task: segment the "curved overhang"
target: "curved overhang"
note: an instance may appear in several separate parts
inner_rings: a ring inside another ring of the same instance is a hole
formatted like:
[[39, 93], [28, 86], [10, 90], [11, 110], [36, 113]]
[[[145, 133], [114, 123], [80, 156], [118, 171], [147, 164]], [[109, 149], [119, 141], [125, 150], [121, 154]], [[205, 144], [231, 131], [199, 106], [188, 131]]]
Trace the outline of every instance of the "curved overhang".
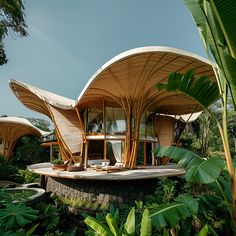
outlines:
[[75, 101], [71, 99], [55, 94], [28, 84], [14, 80], [10, 80], [9, 83], [10, 87], [18, 99], [26, 106], [32, 110], [42, 113], [48, 116], [50, 116], [48, 109], [46, 104], [49, 104], [53, 106], [58, 108], [67, 110], [72, 109], [75, 103]]
[[215, 80], [215, 76], [212, 66], [209, 61], [195, 54], [174, 48], [157, 46], [152, 46], [133, 49], [120, 54], [109, 61], [100, 68], [90, 79], [78, 98], [75, 105], [80, 109], [88, 107], [90, 103], [95, 103], [105, 98], [106, 101], [120, 104], [122, 99], [129, 99], [134, 100], [143, 97], [146, 101], [149, 111], [166, 114], [181, 115], [201, 111], [203, 108], [192, 99], [181, 93], [173, 92], [158, 91], [155, 86], [157, 82], [166, 82], [168, 77], [169, 73], [174, 72], [184, 73], [190, 69], [194, 69], [196, 76], [208, 76], [210, 79]]
[[3, 139], [6, 136], [13, 136], [18, 138], [19, 137], [27, 135], [32, 135], [37, 136], [39, 137], [47, 134], [48, 133], [44, 131], [39, 129], [26, 119], [25, 118], [13, 117], [1, 117], [0, 120], [0, 135]]

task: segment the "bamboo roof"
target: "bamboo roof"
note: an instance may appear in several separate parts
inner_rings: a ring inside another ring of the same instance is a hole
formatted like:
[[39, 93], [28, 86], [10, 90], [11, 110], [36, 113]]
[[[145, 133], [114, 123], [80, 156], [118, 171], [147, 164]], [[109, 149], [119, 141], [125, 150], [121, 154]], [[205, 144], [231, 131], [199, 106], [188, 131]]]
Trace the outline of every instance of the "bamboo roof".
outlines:
[[50, 117], [46, 104], [62, 109], [68, 110], [77, 107], [81, 109], [88, 107], [93, 103], [97, 103], [105, 98], [111, 104], [121, 104], [121, 99], [128, 99], [135, 100], [144, 97], [149, 111], [166, 114], [181, 115], [203, 110], [194, 100], [178, 92], [172, 92], [158, 91], [155, 86], [158, 82], [166, 82], [170, 72], [178, 72], [183, 73], [190, 69], [194, 69], [197, 76], [207, 76], [214, 80], [215, 78], [214, 72], [209, 61], [195, 54], [178, 49], [168, 47], [154, 46], [146, 47], [138, 48], [127, 51], [115, 57], [102, 66], [90, 79], [76, 101], [38, 88], [34, 86], [10, 79], [10, 87], [21, 102], [31, 109], [42, 113]]
[[86, 107], [90, 103], [97, 101], [104, 97], [108, 100], [119, 103], [121, 99], [127, 99], [136, 100], [143, 96], [146, 101], [146, 106], [149, 106], [150, 111], [161, 113], [179, 115], [186, 114], [202, 110], [195, 101], [186, 96], [181, 93], [175, 92], [167, 92], [163, 91], [159, 92], [155, 87], [156, 83], [168, 81], [167, 80], [169, 73], [174, 72], [184, 73], [190, 69], [194, 69], [197, 76], [207, 76], [214, 80], [215, 78], [213, 69], [209, 61], [195, 54], [169, 47], [152, 46], [133, 49], [125, 52], [113, 58], [100, 68], [91, 78], [79, 96], [76, 102], [76, 107], [81, 108]]
[[47, 132], [44, 131], [39, 129], [35, 126], [28, 120], [24, 118], [16, 117], [0, 117], [0, 135], [1, 137], [8, 136], [15, 136], [13, 137], [19, 136], [30, 135], [41, 136], [46, 134]]
[[71, 99], [52, 93], [47, 91], [28, 84], [18, 81], [14, 80], [10, 80], [9, 83], [10, 87], [18, 99], [26, 106], [32, 110], [34, 110], [44, 114], [50, 117], [48, 110], [45, 104], [46, 103], [50, 105], [54, 106], [58, 108], [68, 110], [73, 108], [75, 101]]

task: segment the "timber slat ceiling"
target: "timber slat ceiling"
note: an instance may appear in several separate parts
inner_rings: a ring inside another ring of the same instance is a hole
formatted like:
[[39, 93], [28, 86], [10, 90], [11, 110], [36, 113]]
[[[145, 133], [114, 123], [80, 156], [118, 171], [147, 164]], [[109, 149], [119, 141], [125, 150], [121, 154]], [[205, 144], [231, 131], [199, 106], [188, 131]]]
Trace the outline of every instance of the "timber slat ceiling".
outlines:
[[178, 114], [185, 114], [193, 112], [193, 110], [197, 111], [202, 110], [201, 106], [196, 109], [196, 102], [182, 94], [176, 93], [171, 93], [165, 94], [156, 90], [155, 85], [159, 82], [166, 82], [170, 72], [176, 72], [184, 73], [190, 69], [194, 69], [197, 76], [207, 76], [210, 78], [215, 79], [214, 72], [211, 65], [204, 59], [196, 55], [180, 50], [163, 47], [145, 47], [128, 51], [124, 53], [107, 63], [93, 75], [86, 87], [79, 97], [77, 103], [78, 108], [83, 107], [90, 101], [105, 96], [107, 100], [117, 100], [117, 98], [126, 98], [136, 99], [144, 95], [146, 99], [147, 106], [150, 106], [149, 110], [161, 113]]
[[[18, 139], [23, 136], [30, 135], [36, 136], [39, 137], [44, 134], [47, 132], [45, 132], [40, 130], [31, 124], [27, 119], [15, 117], [4, 117], [0, 118], [0, 137], [2, 140], [2, 145], [1, 154], [3, 155], [5, 154], [9, 158], [13, 150], [15, 144]], [[6, 153], [4, 153], [4, 145], [6, 145], [7, 149], [8, 149]]]
[[55, 124], [58, 129], [63, 140], [65, 145], [68, 147], [71, 152], [71, 153], [75, 153], [79, 152], [81, 147], [81, 143], [83, 142], [82, 137], [83, 130], [80, 124], [75, 110], [62, 110], [62, 109], [51, 106], [50, 105], [50, 109], [53, 115]]
[[42, 113], [51, 117], [45, 104], [46, 103], [64, 110], [72, 110], [76, 107], [79, 109], [83, 109], [89, 106], [89, 104], [94, 103], [105, 98], [108, 102], [120, 104], [121, 99], [127, 99], [135, 100], [145, 96], [145, 106], [148, 106], [148, 110], [153, 112], [180, 115], [199, 111], [203, 109], [197, 105], [195, 101], [184, 95], [176, 92], [168, 93], [159, 92], [154, 86], [159, 82], [166, 82], [170, 72], [179, 72], [183, 73], [190, 69], [194, 69], [197, 76], [207, 76], [214, 80], [215, 78], [213, 69], [207, 60], [192, 53], [173, 48], [153, 46], [149, 47], [138, 48], [124, 52], [109, 61], [103, 66], [92, 76], [76, 101], [57, 95], [30, 85], [12, 80], [10, 83], [12, 90], [22, 103], [31, 109]]

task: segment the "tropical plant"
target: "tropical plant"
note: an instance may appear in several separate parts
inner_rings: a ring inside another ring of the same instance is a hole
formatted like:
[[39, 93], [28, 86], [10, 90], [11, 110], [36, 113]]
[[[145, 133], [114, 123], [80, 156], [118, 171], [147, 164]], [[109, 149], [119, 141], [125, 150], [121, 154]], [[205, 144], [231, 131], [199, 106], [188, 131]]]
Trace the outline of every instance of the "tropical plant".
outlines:
[[161, 177], [157, 179], [157, 186], [155, 191], [154, 194], [145, 196], [146, 204], [147, 205], [155, 203], [158, 204], [168, 203], [174, 200], [175, 197], [177, 193], [179, 194], [182, 192], [181, 189], [179, 189], [177, 185], [179, 182], [182, 186], [183, 182], [179, 177], [178, 181], [171, 178], [163, 177]]
[[[156, 87], [160, 90], [166, 90], [170, 92], [177, 91], [181, 92], [187, 95], [193, 99], [198, 102], [201, 107], [207, 110], [216, 123], [219, 129], [222, 140], [227, 167], [231, 180], [231, 189], [232, 197], [233, 201], [232, 201], [234, 212], [234, 219], [236, 224], [236, 198], [235, 185], [236, 183], [234, 175], [234, 169], [231, 156], [229, 145], [227, 128], [226, 117], [226, 112], [227, 106], [223, 108], [222, 120], [221, 118], [222, 123], [218, 120], [216, 116], [209, 107], [216, 101], [221, 97], [219, 91], [217, 83], [212, 81], [206, 77], [197, 78], [194, 74], [193, 70], [190, 70], [184, 74], [176, 73], [171, 73], [167, 82], [167, 84], [158, 83]], [[212, 163], [214, 166], [214, 159]], [[218, 161], [215, 163], [219, 163], [219, 159]], [[221, 99], [224, 100], [224, 97]]]
[[236, 184], [235, 169], [232, 164], [232, 160], [231, 155], [228, 138], [227, 119], [228, 91], [229, 89], [235, 109], [236, 107], [236, 65], [236, 28], [235, 30], [236, 18], [235, 14], [236, 8], [236, 4], [234, 0], [225, 1], [215, 0], [185, 0], [185, 3], [191, 12], [199, 31], [205, 49], [211, 61], [215, 61], [218, 67], [213, 67], [216, 77], [220, 93], [222, 96], [221, 103], [222, 101], [222, 123], [217, 122], [223, 143], [225, 156], [230, 177], [232, 197], [233, 198], [234, 218], [236, 224]]
[[[180, 202], [176, 198], [175, 202], [167, 205], [154, 206], [150, 211], [155, 217], [155, 212], [161, 212], [161, 216], [163, 219], [162, 213], [165, 213], [168, 208], [173, 208], [172, 211], [173, 215], [170, 217], [167, 210], [165, 221], [160, 219], [159, 221], [164, 222], [163, 226], [154, 219], [153, 224], [159, 227], [171, 226], [169, 227], [175, 228], [178, 224], [180, 220], [187, 218], [192, 217], [191, 223], [198, 221], [198, 225], [202, 225], [207, 224], [210, 231], [214, 228], [222, 233], [231, 224], [230, 230], [234, 233], [236, 229], [233, 220], [232, 196], [230, 190], [229, 173], [223, 168], [226, 168], [226, 163], [224, 159], [217, 157], [203, 158], [194, 153], [184, 149], [176, 147], [159, 147], [157, 156], [167, 156], [175, 161], [180, 166], [186, 170], [185, 177], [186, 181], [193, 183], [197, 183], [204, 186], [199, 192], [192, 192], [192, 196], [188, 194], [185, 199], [187, 201], [182, 201], [181, 204], [185, 204], [185, 207], [190, 207], [195, 205], [198, 209], [196, 211], [192, 211], [191, 215], [185, 215], [184, 206], [179, 208], [177, 207]], [[175, 218], [177, 219], [173, 222], [168, 222]], [[198, 201], [198, 206], [194, 204]], [[191, 205], [187, 205], [192, 201]], [[220, 224], [221, 229], [218, 228]]]
[[16, 166], [23, 169], [26, 168], [27, 165], [29, 165], [41, 162], [46, 157], [42, 157], [43, 151], [42, 147], [40, 145], [40, 141], [38, 137], [28, 136], [23, 136], [23, 137], [17, 140], [14, 150], [14, 154], [15, 153], [12, 159], [12, 163]]
[[141, 231], [137, 232], [137, 226], [135, 216], [135, 207], [133, 207], [130, 211], [128, 215], [124, 224], [122, 222], [119, 226], [119, 210], [117, 209], [113, 215], [111, 213], [107, 213], [105, 217], [105, 223], [104, 221], [100, 221], [94, 218], [95, 217], [88, 216], [84, 221], [88, 226], [96, 232], [96, 235], [108, 235], [112, 236], [131, 235], [136, 235], [147, 236], [152, 235], [152, 224], [150, 216], [148, 209], [145, 209], [142, 214], [142, 218], [140, 223], [140, 230]]
[[18, 169], [13, 165], [12, 166], [12, 162], [5, 157], [4, 156], [0, 156], [0, 179], [3, 180], [10, 180], [15, 181], [16, 179], [16, 177], [18, 173]]
[[51, 161], [51, 163], [55, 165], [60, 165], [64, 164], [64, 161], [61, 159], [57, 158]]
[[42, 203], [38, 204], [37, 208], [39, 211], [39, 219], [41, 223], [40, 224], [45, 230], [46, 231], [53, 231], [58, 226], [60, 218], [59, 217], [59, 211], [55, 205], [49, 204]]
[[20, 227], [21, 228], [32, 222], [38, 218], [38, 211], [26, 206], [21, 203], [22, 204], [15, 204], [7, 203], [5, 206], [5, 208], [1, 209], [0, 214], [0, 226], [6, 230], [15, 230]]
[[10, 0], [12, 1], [1, 0], [0, 3], [0, 65], [7, 63], [7, 60], [5, 52], [4, 45], [3, 41], [6, 35], [7, 35], [11, 32], [15, 33], [15, 35], [20, 36], [26, 36], [27, 34], [26, 29], [27, 25], [26, 25], [24, 17], [25, 17], [24, 10], [24, 6], [21, 0]]
[[24, 183], [29, 184], [27, 183], [39, 182], [39, 175], [30, 171], [27, 169], [23, 170], [19, 170], [19, 174], [23, 180]]

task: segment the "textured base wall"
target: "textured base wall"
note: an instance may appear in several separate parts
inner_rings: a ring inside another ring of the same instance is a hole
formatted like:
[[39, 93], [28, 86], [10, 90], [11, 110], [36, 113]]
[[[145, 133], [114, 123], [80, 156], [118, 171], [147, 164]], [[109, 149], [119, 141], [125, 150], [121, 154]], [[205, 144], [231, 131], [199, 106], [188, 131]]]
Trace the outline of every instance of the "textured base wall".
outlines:
[[103, 206], [106, 206], [111, 203], [119, 207], [125, 204], [134, 204], [134, 200], [143, 200], [145, 195], [151, 194], [155, 191], [157, 184], [157, 179], [138, 180], [132, 181], [107, 181], [85, 180], [77, 180], [57, 178], [50, 177], [46, 177], [45, 182], [45, 187], [47, 192], [51, 192], [64, 197], [76, 199], [81, 199], [99, 203]]

